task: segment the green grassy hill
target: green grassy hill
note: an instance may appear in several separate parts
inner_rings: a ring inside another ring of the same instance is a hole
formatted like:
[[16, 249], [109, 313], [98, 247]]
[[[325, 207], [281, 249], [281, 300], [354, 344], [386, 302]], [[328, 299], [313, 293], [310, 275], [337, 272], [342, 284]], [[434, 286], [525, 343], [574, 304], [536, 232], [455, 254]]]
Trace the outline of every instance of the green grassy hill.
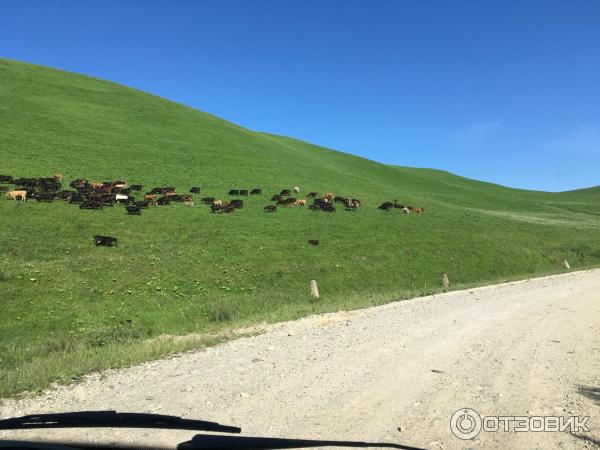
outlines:
[[[0, 397], [43, 387], [54, 381], [65, 382], [89, 371], [125, 365], [223, 339], [231, 329], [261, 322], [291, 319], [317, 312], [360, 307], [441, 291], [439, 272], [448, 273], [452, 289], [561, 271], [565, 256], [575, 270], [600, 264], [600, 198], [598, 190], [551, 193], [518, 190], [463, 178], [442, 171], [389, 166], [293, 139], [250, 131], [205, 113], [127, 87], [76, 74], [0, 59], [0, 174], [35, 178], [63, 172], [66, 181], [81, 177], [97, 181], [120, 179], [150, 187], [172, 185], [185, 194], [191, 186], [201, 186], [203, 196], [226, 198], [228, 189], [262, 187], [265, 196], [247, 198], [245, 207], [233, 214], [215, 215], [197, 201], [193, 209], [180, 204], [149, 209], [141, 217], [126, 216], [122, 205], [97, 211], [80, 211], [77, 206], [57, 201], [50, 203], [0, 201]], [[298, 185], [304, 194], [312, 190], [360, 198], [364, 204], [355, 214], [341, 209], [332, 214], [289, 207], [270, 215], [262, 212], [272, 193]], [[393, 200], [427, 208], [423, 215], [382, 212], [376, 208], [382, 201]], [[91, 238], [96, 233], [117, 236], [119, 247], [96, 249]], [[311, 301], [308, 288], [311, 278], [318, 281], [322, 299]], [[163, 336], [189, 334], [195, 337], [181, 340]], [[307, 239], [320, 239], [319, 247], [308, 246]]]

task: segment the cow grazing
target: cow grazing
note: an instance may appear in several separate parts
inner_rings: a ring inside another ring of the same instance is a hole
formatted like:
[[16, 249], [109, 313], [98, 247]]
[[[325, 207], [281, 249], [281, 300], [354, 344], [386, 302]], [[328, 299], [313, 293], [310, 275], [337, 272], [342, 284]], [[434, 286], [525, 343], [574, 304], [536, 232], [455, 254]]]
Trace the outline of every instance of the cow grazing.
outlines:
[[233, 189], [228, 192], [229, 197], [230, 196], [235, 196], [239, 195], [240, 190], [237, 190]]
[[290, 197], [286, 199], [285, 198], [285, 202], [288, 206], [289, 205], [293, 206], [297, 200], [297, 199], [293, 197]]
[[215, 198], [213, 197], [205, 197], [201, 199], [201, 202], [205, 204], [212, 204], [215, 200]]
[[378, 209], [379, 209], [390, 212], [389, 211], [394, 207], [394, 203], [392, 202], [385, 202], [379, 206]]
[[80, 203], [85, 201], [85, 197], [83, 194], [79, 193], [74, 193], [69, 200], [69, 203], [72, 204]]
[[308, 192], [307, 198], [315, 198], [319, 195], [318, 194], [317, 192], [310, 192], [309, 194]]
[[310, 239], [309, 241], [308, 239], [308, 244], [315, 246], [319, 245], [319, 242], [321, 241], [314, 239]]
[[413, 207], [413, 212], [419, 214], [420, 214], [424, 213], [425, 209], [424, 208], [416, 207], [414, 209]]
[[79, 208], [82, 209], [101, 209], [103, 208], [103, 204], [101, 202], [93, 201], [84, 201], [80, 204]]
[[277, 211], [277, 207], [274, 205], [267, 205], [263, 208], [264, 212], [269, 212], [273, 213]]
[[354, 200], [355, 199], [348, 199], [346, 203], [345, 204], [346, 210], [353, 211], [355, 212], [360, 203], [359, 202]]
[[211, 211], [214, 213], [230, 213], [234, 212], [236, 208], [233, 205], [229, 204], [216, 204], [214, 202], [212, 206], [211, 204]]
[[230, 203], [233, 207], [237, 209], [241, 209], [243, 206], [243, 200], [239, 199], [235, 199], [230, 202]]
[[153, 194], [145, 194], [144, 196], [144, 200], [146, 200], [153, 201], [157, 199], [157, 194], [155, 193]]
[[200, 188], [198, 187], [192, 187], [189, 192], [193, 194], [199, 194], [200, 192]]
[[410, 213], [410, 209], [407, 207], [403, 207], [402, 210], [405, 214], [409, 214]]
[[57, 193], [56, 192], [55, 196], [60, 199], [70, 201], [71, 199], [76, 193], [72, 191], [61, 191]]
[[272, 196], [271, 201], [273, 201], [277, 202], [282, 200], [283, 199], [281, 195], [279, 194], [277, 194]]
[[113, 182], [108, 184], [112, 185], [110, 186], [123, 188], [127, 187], [127, 182], [125, 181], [118, 180]]
[[106, 246], [108, 247], [117, 246], [117, 238], [108, 236], [95, 235], [97, 236], [94, 236], [94, 241], [96, 246]]
[[11, 191], [10, 191], [5, 194], [6, 198], [14, 200], [26, 201], [27, 193], [27, 191], [23, 190], [13, 190]]
[[336, 210], [336, 209], [332, 204], [326, 203], [321, 206], [321, 210], [327, 212], [335, 212]]
[[13, 177], [8, 175], [0, 175], [0, 183], [12, 183], [13, 181]]
[[247, 196], [249, 195], [249, 191], [246, 189], [242, 189], [239, 191], [239, 195], [242, 196]]
[[156, 201], [156, 205], [161, 206], [166, 206], [170, 204], [170, 199], [167, 197], [162, 197], [157, 200]]
[[129, 215], [141, 215], [142, 211], [142, 210], [140, 207], [136, 206], [127, 206], [126, 208], [128, 216]]
[[41, 201], [47, 202], [51, 202], [55, 199], [55, 195], [54, 193], [40, 192], [41, 193], [37, 193], [35, 197], [38, 202], [43, 202]]
[[291, 190], [287, 189], [285, 189], [281, 191], [279, 195], [284, 196], [290, 196], [291, 194]]
[[308, 207], [310, 210], [317, 211], [321, 210], [321, 206], [318, 204], [314, 204], [314, 203], [312, 204]]
[[404, 209], [405, 207], [405, 205], [394, 202], [393, 204], [393, 208], [400, 209]]
[[293, 188], [293, 192], [295, 193], [299, 193], [300, 192], [300, 188], [296, 186]]
[[250, 190], [250, 195], [262, 195], [262, 189], [258, 188], [257, 188]]
[[294, 204], [294, 206], [306, 206], [306, 200], [300, 199], [302, 200], [297, 200]]
[[138, 192], [142, 191], [143, 187], [143, 185], [137, 184], [133, 185], [131, 185], [129, 189], [132, 191], [134, 191]]
[[150, 200], [146, 200], [142, 201], [136, 201], [134, 204], [136, 207], [146, 209], [148, 208], [150, 204]]

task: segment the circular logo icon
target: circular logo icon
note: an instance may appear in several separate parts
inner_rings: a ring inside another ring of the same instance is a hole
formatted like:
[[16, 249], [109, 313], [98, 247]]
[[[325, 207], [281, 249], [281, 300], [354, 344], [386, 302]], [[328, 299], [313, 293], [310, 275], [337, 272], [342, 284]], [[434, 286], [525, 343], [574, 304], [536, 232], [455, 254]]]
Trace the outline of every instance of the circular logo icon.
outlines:
[[451, 418], [450, 425], [453, 434], [457, 437], [464, 440], [469, 440], [475, 438], [480, 433], [482, 426], [482, 421], [480, 415], [472, 409], [468, 408], [464, 408], [456, 411]]

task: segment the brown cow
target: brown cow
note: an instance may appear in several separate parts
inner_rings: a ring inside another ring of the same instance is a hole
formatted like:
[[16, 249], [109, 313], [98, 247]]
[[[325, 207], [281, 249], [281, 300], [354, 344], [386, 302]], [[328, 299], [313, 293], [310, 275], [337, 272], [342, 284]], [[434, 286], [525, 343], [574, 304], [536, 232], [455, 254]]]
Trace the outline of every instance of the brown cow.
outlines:
[[294, 204], [294, 206], [306, 206], [306, 200], [297, 200]]
[[413, 212], [419, 214], [424, 213], [425, 209], [424, 208], [416, 207], [414, 209], [413, 207]]
[[144, 200], [148, 200], [155, 201], [157, 198], [157, 194], [145, 194], [144, 196]]
[[334, 198], [335, 197], [333, 193], [331, 192], [329, 192], [325, 194], [323, 198], [327, 200], [329, 202], [331, 202]]
[[14, 190], [6, 193], [6, 198], [16, 200], [26, 201], [26, 199], [27, 191], [23, 190]]
[[98, 189], [103, 187], [103, 183], [97, 182], [91, 182], [90, 185], [92, 189]]

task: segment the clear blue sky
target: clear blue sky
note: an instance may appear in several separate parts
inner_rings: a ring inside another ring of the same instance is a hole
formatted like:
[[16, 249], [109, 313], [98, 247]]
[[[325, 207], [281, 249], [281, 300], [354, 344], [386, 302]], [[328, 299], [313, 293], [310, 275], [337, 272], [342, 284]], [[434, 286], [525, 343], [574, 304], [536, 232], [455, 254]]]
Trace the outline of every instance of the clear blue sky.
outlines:
[[391, 164], [444, 169], [464, 176], [530, 189], [563, 190], [600, 184], [600, 0], [531, 1], [426, 1], [228, 0], [202, 1], [59, 1], [0, 0], [0, 56], [70, 70], [119, 82], [196, 107], [255, 130], [287, 135]]

